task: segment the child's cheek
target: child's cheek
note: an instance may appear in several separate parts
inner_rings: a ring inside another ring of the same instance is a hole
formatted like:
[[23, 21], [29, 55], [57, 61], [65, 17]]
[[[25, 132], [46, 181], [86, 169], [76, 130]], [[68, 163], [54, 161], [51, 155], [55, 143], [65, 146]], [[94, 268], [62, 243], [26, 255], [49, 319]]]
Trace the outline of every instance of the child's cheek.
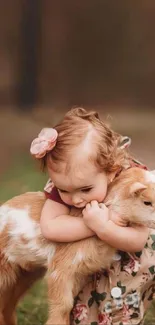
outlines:
[[103, 191], [98, 193], [98, 195], [96, 199], [98, 202], [103, 202], [106, 196], [107, 192], [105, 190]]
[[72, 200], [70, 196], [65, 194], [60, 196], [62, 197], [61, 198], [63, 202], [69, 205], [72, 205]]

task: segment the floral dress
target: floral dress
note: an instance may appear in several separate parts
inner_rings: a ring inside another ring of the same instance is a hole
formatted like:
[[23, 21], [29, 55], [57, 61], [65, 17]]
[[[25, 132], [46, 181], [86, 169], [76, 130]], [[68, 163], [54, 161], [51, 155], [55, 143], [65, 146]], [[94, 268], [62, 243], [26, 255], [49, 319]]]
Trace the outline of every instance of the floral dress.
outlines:
[[82, 325], [84, 324], [97, 325], [124, 325], [135, 324], [133, 325], [141, 324], [146, 310], [154, 297], [155, 291], [155, 230], [151, 230], [147, 242], [143, 251], [132, 254], [122, 252], [118, 252], [114, 257], [114, 260], [110, 269], [98, 273], [94, 276], [88, 278], [88, 282], [86, 285], [76, 298], [74, 307], [71, 316], [71, 325], [79, 324]]

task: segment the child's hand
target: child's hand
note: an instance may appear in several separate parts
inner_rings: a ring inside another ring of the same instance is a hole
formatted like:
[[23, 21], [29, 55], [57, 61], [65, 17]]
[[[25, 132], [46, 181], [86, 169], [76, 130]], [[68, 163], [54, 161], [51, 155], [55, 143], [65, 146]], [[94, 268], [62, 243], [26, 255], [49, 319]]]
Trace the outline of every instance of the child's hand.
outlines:
[[98, 203], [98, 202], [94, 200], [92, 201], [86, 205], [85, 209], [82, 212], [84, 221], [86, 225], [90, 228], [96, 233], [100, 230], [100, 228], [104, 226], [104, 225], [109, 219], [109, 211], [107, 207], [102, 203]]
[[121, 227], [125, 227], [128, 226], [128, 222], [125, 220], [119, 215], [115, 212], [111, 211], [110, 214], [110, 220], [112, 221], [117, 225]]

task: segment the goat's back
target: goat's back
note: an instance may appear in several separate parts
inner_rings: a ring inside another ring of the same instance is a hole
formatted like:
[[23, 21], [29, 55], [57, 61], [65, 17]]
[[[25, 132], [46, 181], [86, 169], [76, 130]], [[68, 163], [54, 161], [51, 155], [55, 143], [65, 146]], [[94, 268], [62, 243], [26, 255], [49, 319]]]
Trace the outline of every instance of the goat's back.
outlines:
[[5, 255], [5, 256], [10, 263], [15, 263], [27, 269], [29, 266], [36, 265], [47, 266], [48, 262], [53, 256], [55, 252], [55, 244], [46, 240], [41, 233], [39, 220], [40, 220], [41, 211], [45, 201], [45, 197], [44, 193], [40, 192], [27, 192], [27, 193], [17, 196], [9, 200], [3, 204], [0, 208], [0, 253]]
[[23, 194], [16, 196], [5, 202], [2, 206], [4, 205], [9, 207], [19, 209], [23, 209], [28, 208], [30, 213], [29, 214], [32, 219], [39, 222], [42, 209], [46, 199], [45, 195], [43, 192], [37, 191], [39, 192], [27, 192]]

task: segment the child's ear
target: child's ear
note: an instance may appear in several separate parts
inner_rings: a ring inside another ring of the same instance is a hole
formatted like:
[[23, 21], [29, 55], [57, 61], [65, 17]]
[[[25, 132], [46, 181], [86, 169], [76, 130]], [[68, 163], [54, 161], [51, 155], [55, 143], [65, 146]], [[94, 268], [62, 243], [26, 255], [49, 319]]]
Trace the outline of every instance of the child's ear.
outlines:
[[136, 182], [130, 186], [130, 194], [132, 195], [136, 195], [143, 191], [143, 190], [147, 188], [145, 185], [139, 182]]

